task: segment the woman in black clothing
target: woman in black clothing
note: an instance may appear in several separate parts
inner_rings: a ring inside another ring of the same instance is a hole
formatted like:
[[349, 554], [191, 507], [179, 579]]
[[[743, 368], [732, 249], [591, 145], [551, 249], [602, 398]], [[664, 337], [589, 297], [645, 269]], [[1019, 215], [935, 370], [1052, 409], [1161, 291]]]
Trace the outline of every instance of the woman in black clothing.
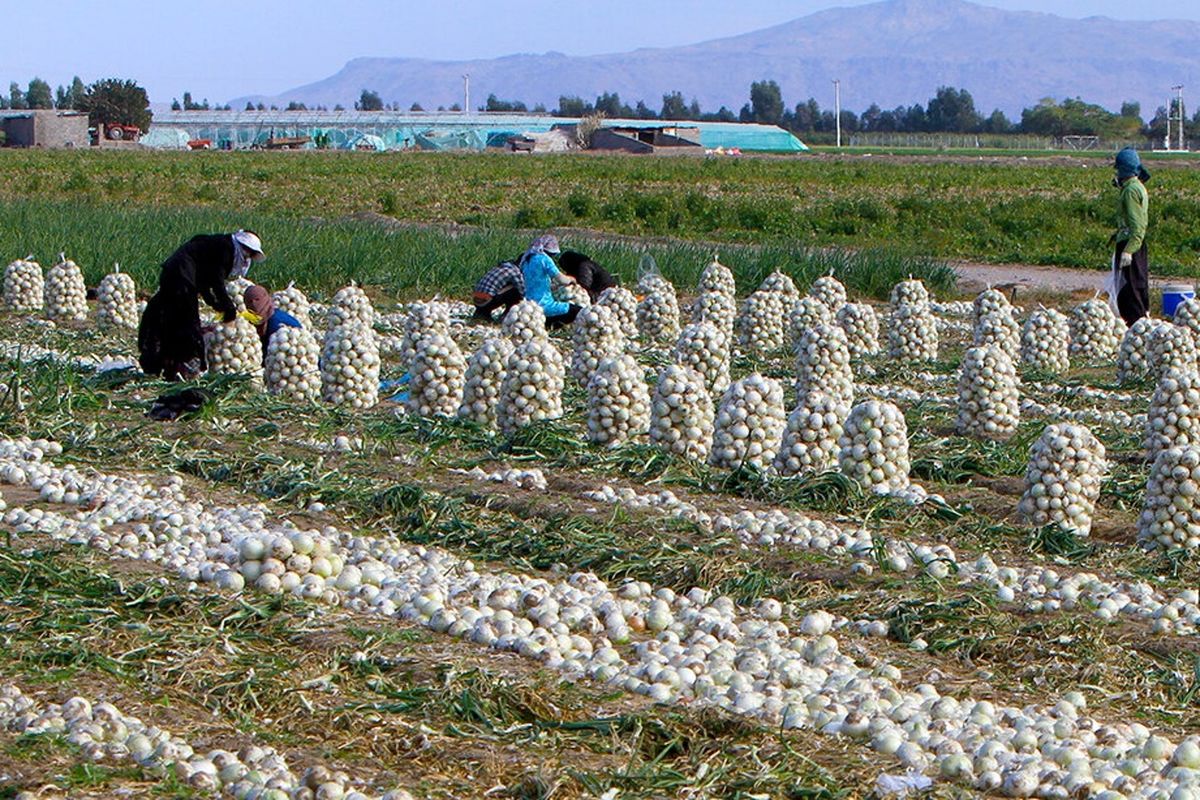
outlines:
[[178, 249], [162, 263], [158, 291], [147, 303], [138, 331], [139, 361], [144, 372], [149, 375], [159, 375], [170, 381], [193, 378], [207, 367], [198, 303], [199, 298], [222, 315], [225, 323], [235, 320], [237, 310], [225, 287], [226, 280], [247, 274], [250, 263], [264, 258], [260, 238], [251, 231], [240, 230], [233, 234], [196, 235]]
[[579, 285], [586, 289], [593, 304], [599, 296], [604, 290], [617, 285], [616, 279], [602, 267], [585, 255], [574, 251], [564, 251], [559, 258], [558, 265], [560, 270], [565, 274], [574, 278]]

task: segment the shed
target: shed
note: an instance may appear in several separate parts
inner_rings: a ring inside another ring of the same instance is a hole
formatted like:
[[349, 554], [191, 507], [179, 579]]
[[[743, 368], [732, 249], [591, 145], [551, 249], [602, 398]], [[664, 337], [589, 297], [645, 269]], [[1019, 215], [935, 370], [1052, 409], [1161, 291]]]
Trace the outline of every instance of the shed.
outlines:
[[693, 149], [700, 151], [701, 130], [695, 126], [625, 127], [614, 125], [599, 128], [592, 135], [590, 148], [598, 150], [618, 150], [635, 153], [652, 153], [661, 149]]
[[6, 145], [12, 147], [73, 148], [91, 146], [87, 114], [75, 111], [43, 110], [0, 111]]

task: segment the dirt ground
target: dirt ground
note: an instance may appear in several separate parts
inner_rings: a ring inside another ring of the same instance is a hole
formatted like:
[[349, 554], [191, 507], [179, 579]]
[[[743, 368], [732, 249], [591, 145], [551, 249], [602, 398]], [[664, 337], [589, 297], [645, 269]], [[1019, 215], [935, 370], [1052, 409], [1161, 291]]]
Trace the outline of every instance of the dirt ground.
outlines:
[[[1016, 287], [1018, 296], [1029, 291], [1057, 293], [1094, 293], [1102, 290], [1107, 273], [1103, 271], [1060, 267], [1019, 264], [984, 264], [969, 262], [953, 261], [952, 265], [960, 277], [959, 290], [971, 293], [990, 287]], [[1189, 283], [1188, 279], [1173, 277], [1157, 277], [1151, 276], [1152, 288], [1177, 283]]]

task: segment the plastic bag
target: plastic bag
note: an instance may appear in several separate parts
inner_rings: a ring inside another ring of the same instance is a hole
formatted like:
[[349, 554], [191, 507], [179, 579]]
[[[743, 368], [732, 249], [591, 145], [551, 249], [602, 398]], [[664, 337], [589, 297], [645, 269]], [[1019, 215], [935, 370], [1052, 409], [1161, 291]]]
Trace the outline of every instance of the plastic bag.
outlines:
[[661, 276], [661, 273], [653, 256], [648, 253], [644, 253], [640, 259], [637, 272], [637, 277], [640, 284], [644, 278], [650, 275]]

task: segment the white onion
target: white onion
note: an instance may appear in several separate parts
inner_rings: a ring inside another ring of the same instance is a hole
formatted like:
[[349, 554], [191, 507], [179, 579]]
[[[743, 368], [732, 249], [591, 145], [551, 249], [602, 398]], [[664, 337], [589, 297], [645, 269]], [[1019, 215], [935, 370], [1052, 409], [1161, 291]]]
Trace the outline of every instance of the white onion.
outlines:
[[811, 296], [802, 297], [793, 307], [789, 317], [789, 331], [793, 344], [797, 343], [808, 329], [819, 324], [828, 324], [834, 321], [834, 315], [823, 301]]
[[894, 404], [870, 399], [854, 406], [847, 419], [839, 443], [838, 463], [843, 474], [857, 481], [866, 488], [876, 492], [903, 489], [910, 485], [909, 474], [910, 464], [908, 448], [907, 426], [903, 415]]
[[707, 458], [713, 434], [714, 416], [713, 403], [703, 376], [692, 368], [677, 364], [669, 364], [659, 374], [651, 402], [650, 440], [675, 455], [702, 461]]
[[455, 416], [463, 400], [466, 362], [457, 344], [449, 334], [441, 332], [434, 326], [433, 331], [424, 333], [417, 342], [414, 356], [409, 369], [409, 395], [406, 407], [409, 412], [420, 416]]
[[57, 322], [66, 321], [83, 321], [87, 319], [88, 310], [86, 295], [87, 291], [82, 272], [76, 263], [60, 255], [60, 262], [46, 272], [44, 296], [47, 317]]
[[275, 307], [293, 316], [305, 329], [311, 329], [312, 325], [310, 316], [311, 304], [304, 292], [296, 287], [293, 281], [286, 288], [275, 292], [272, 297]]
[[1157, 453], [1147, 483], [1143, 510], [1138, 521], [1138, 539], [1147, 548], [1195, 550], [1200, 547], [1200, 451], [1200, 446], [1191, 444], [1166, 448]]
[[851, 358], [861, 358], [877, 354], [880, 348], [879, 337], [879, 324], [878, 317], [873, 307], [865, 303], [844, 303], [836, 314], [836, 321], [845, 333]]
[[504, 377], [507, 360], [515, 348], [511, 340], [505, 337], [492, 337], [485, 340], [482, 344], [468, 359], [464, 381], [463, 399], [457, 413], [459, 417], [466, 418], [486, 427], [495, 427], [496, 421], [495, 411]]
[[304, 328], [282, 326], [269, 338], [264, 372], [269, 393], [300, 402], [314, 401], [319, 397], [321, 389], [321, 377], [319, 365], [320, 348], [313, 334]]
[[753, 374], [730, 385], [723, 395], [715, 418], [713, 442], [708, 461], [714, 466], [733, 469], [749, 466], [764, 470], [771, 465], [779, 446], [786, 422], [782, 388], [776, 380], [757, 374]]
[[261, 382], [263, 375], [263, 362], [261, 342], [256, 329], [244, 318], [239, 315], [230, 323], [217, 323], [211, 332], [205, 336], [205, 342], [209, 371], [215, 373], [249, 375], [257, 382]]
[[889, 302], [893, 312], [905, 305], [923, 307], [929, 306], [930, 297], [927, 289], [921, 280], [910, 277], [908, 280], [902, 281], [894, 285], [890, 293]]
[[927, 304], [921, 305], [904, 303], [895, 308], [888, 320], [888, 332], [889, 356], [895, 360], [907, 362], [936, 360], [939, 346], [939, 337], [935, 319]]
[[708, 323], [692, 323], [682, 330], [675, 346], [673, 357], [675, 362], [695, 370], [704, 378], [707, 389], [711, 392], [722, 392], [729, 384], [729, 366], [730, 356], [727, 337], [715, 326]]
[[727, 340], [731, 340], [737, 311], [735, 298], [736, 286], [732, 272], [715, 258], [702, 272], [697, 287], [698, 294], [692, 308], [692, 323], [708, 322], [725, 335]]
[[97, 288], [97, 318], [100, 325], [132, 329], [138, 327], [139, 314], [134, 280], [131, 276], [120, 271], [119, 265], [114, 265], [113, 271], [102, 278]]
[[849, 408], [835, 397], [815, 389], [801, 395], [798, 404], [788, 417], [782, 442], [774, 461], [775, 470], [786, 476], [824, 471], [838, 468], [839, 440], [843, 432], [843, 425]]
[[759, 356], [764, 356], [781, 347], [784, 343], [786, 334], [784, 322], [785, 316], [785, 305], [782, 293], [760, 288], [744, 299], [735, 323], [735, 330], [738, 344], [744, 353]]
[[809, 296], [823, 303], [829, 310], [831, 314], [836, 315], [847, 302], [847, 294], [845, 286], [831, 275], [821, 277], [814, 281], [809, 290]]
[[639, 333], [638, 324], [638, 300], [632, 292], [622, 286], [613, 286], [603, 291], [597, 299], [597, 305], [608, 307], [612, 310], [618, 321], [625, 341], [626, 349], [635, 347]]
[[1148, 376], [1151, 371], [1149, 352], [1149, 341], [1154, 330], [1159, 327], [1174, 328], [1165, 322], [1144, 316], [1127, 329], [1120, 344], [1117, 357], [1117, 381], [1123, 383], [1139, 380]]
[[1030, 315], [1022, 329], [1020, 352], [1020, 360], [1022, 364], [1048, 373], [1057, 374], [1065, 372], [1069, 369], [1070, 346], [1070, 330], [1067, 316], [1054, 309], [1039, 308]]
[[843, 408], [843, 415], [848, 412], [854, 398], [854, 377], [850, 361], [850, 354], [846, 335], [841, 328], [833, 324], [819, 324], [808, 329], [801, 337], [796, 348], [797, 396], [801, 397], [813, 390], [819, 390], [828, 395]]
[[624, 339], [619, 319], [610, 307], [599, 305], [582, 309], [573, 322], [572, 337], [573, 346], [571, 364], [571, 377], [581, 385], [586, 387], [592, 374], [603, 360], [620, 354], [624, 348]]
[[1025, 476], [1025, 491], [1018, 505], [1018, 511], [1024, 520], [1037, 528], [1053, 524], [1082, 536], [1090, 534], [1095, 505], [1106, 470], [1106, 450], [1087, 427], [1068, 423], [1056, 423], [1047, 427], [1031, 448]]
[[522, 300], [509, 309], [502, 320], [501, 329], [502, 333], [517, 345], [536, 339], [545, 339], [548, 335], [545, 325], [546, 316], [543, 309], [537, 302], [530, 300]]
[[960, 368], [956, 428], [959, 433], [980, 438], [997, 440], [1006, 438], [1015, 432], [1019, 423], [1019, 400], [1018, 379], [1014, 363], [998, 345], [973, 346], [966, 351]]
[[1200, 443], [1200, 374], [1187, 370], [1168, 370], [1159, 381], [1153, 394], [1147, 416], [1143, 442], [1149, 460], [1153, 461], [1161, 450]]
[[559, 418], [563, 413], [562, 394], [565, 373], [562, 356], [547, 338], [534, 338], [516, 347], [508, 359], [496, 414], [501, 431], [507, 435], [536, 421]]
[[613, 447], [646, 432], [650, 425], [650, 399], [642, 369], [632, 356], [619, 354], [602, 360], [587, 382], [588, 407], [587, 418], [588, 437], [591, 442]]
[[347, 292], [340, 304], [336, 302], [329, 312], [330, 321], [343, 320], [338, 324], [331, 324], [325, 335], [320, 362], [322, 397], [326, 402], [357, 408], [370, 408], [378, 402], [380, 360], [378, 346], [374, 331], [362, 321], [368, 310], [373, 312], [368, 302], [364, 307], [354, 293]]
[[1110, 362], [1115, 359], [1125, 328], [1124, 324], [1113, 312], [1109, 304], [1098, 298], [1094, 298], [1080, 304], [1072, 309], [1070, 317], [1071, 343], [1071, 357], [1085, 362], [1098, 363]]
[[44, 301], [44, 280], [41, 266], [30, 257], [26, 259], [18, 259], [8, 264], [4, 274], [3, 293], [4, 305], [11, 311], [18, 313], [30, 313], [42, 311]]

